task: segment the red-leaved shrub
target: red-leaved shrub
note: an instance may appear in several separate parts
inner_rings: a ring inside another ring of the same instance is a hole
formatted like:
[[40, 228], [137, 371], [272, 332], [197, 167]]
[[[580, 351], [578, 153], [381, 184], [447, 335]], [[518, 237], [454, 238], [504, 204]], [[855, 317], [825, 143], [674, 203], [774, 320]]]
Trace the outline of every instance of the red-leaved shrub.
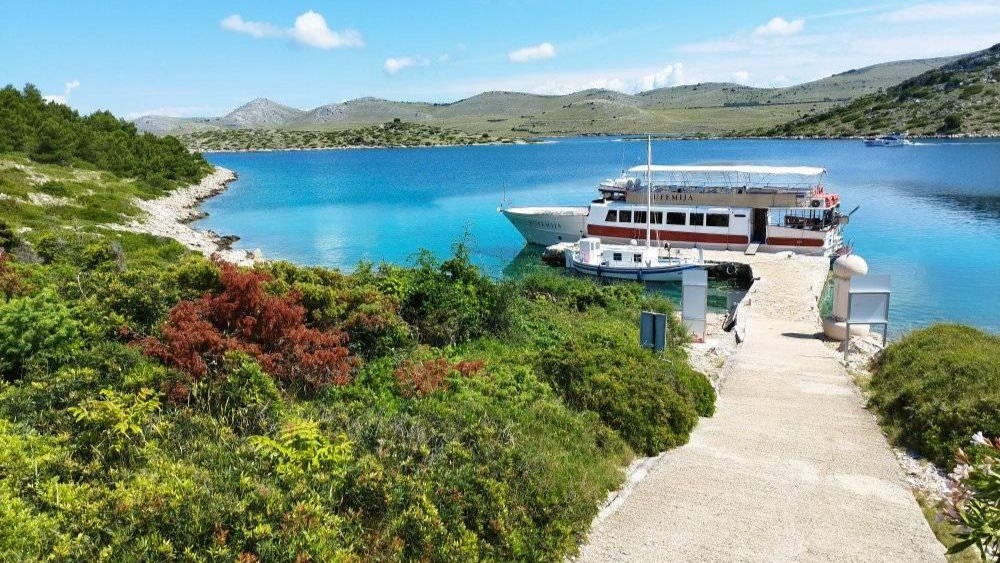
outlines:
[[421, 361], [406, 360], [393, 372], [402, 395], [406, 397], [423, 397], [439, 390], [446, 390], [448, 386], [447, 378], [455, 372], [464, 377], [468, 377], [477, 373], [482, 370], [485, 364], [481, 361], [463, 361], [453, 364], [445, 358]]
[[0, 293], [6, 298], [10, 298], [20, 293], [22, 286], [21, 277], [11, 264], [11, 257], [9, 253], [0, 248]]
[[305, 325], [306, 312], [297, 293], [293, 292], [279, 296], [268, 293], [264, 284], [271, 280], [268, 274], [258, 271], [243, 271], [231, 264], [219, 263], [221, 291], [207, 294], [194, 301], [181, 301], [172, 308], [167, 319], [160, 328], [160, 336], [143, 339], [140, 343], [145, 353], [181, 370], [196, 380], [220, 375], [225, 353], [232, 351], [244, 352], [255, 358], [264, 370], [283, 383], [309, 391], [315, 391], [329, 384], [343, 385], [349, 382], [352, 370], [358, 365], [358, 360], [348, 352], [346, 335], [338, 330], [322, 331]]

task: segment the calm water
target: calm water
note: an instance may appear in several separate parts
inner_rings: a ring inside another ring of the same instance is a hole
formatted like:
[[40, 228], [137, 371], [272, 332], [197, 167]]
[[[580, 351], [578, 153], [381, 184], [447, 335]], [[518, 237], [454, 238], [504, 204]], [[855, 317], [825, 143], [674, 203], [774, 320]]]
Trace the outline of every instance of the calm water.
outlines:
[[[203, 205], [211, 215], [198, 226], [241, 236], [239, 248], [261, 248], [266, 256], [300, 263], [350, 269], [360, 260], [406, 263], [420, 247], [444, 255], [466, 230], [472, 234], [478, 263], [498, 275], [524, 250], [523, 239], [495, 209], [504, 200], [515, 205], [584, 204], [596, 195], [595, 185], [621, 168], [645, 162], [645, 143], [580, 138], [535, 145], [405, 149], [213, 154], [208, 160], [239, 172], [240, 177], [227, 192]], [[828, 168], [827, 187], [841, 194], [845, 211], [860, 206], [845, 234], [869, 264], [871, 273], [892, 275], [894, 332], [940, 320], [967, 322], [996, 331], [1000, 330], [1000, 302], [995, 289], [1000, 273], [1000, 141], [929, 141], [902, 148], [867, 148], [859, 141], [802, 141], [714, 140], [710, 141], [654, 141], [654, 161], [664, 164], [721, 164], [818, 165]], [[523, 253], [520, 261], [533, 261]]]

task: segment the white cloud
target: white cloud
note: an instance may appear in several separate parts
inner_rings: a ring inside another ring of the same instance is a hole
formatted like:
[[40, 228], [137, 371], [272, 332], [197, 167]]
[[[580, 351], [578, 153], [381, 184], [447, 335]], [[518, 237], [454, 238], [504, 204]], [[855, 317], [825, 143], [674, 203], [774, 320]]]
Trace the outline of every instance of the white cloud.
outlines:
[[987, 17], [1000, 15], [1000, 4], [995, 1], [955, 1], [953, 2], [943, 2], [918, 4], [892, 11], [882, 15], [879, 19], [896, 23], [917, 22], [928, 22], [950, 20], [958, 20]]
[[682, 85], [685, 81], [683, 63], [677, 63], [668, 65], [657, 72], [643, 76], [640, 80], [637, 86], [632, 88], [633, 91], [644, 91], [671, 86]]
[[799, 19], [788, 21], [781, 17], [774, 17], [764, 25], [757, 27], [754, 31], [754, 35], [759, 36], [788, 36], [797, 34], [803, 31], [805, 23], [804, 19]]
[[[662, 68], [634, 68], [552, 73], [533, 73], [498, 79], [477, 80], [445, 86], [446, 91], [463, 96], [493, 90], [524, 92], [547, 95], [558, 95], [571, 93], [593, 88], [607, 89], [627, 93], [633, 93], [654, 88], [695, 83], [685, 73], [685, 66], [681, 63], [675, 63]], [[440, 87], [436, 93], [442, 93]]]
[[285, 31], [279, 27], [265, 22], [254, 22], [243, 20], [240, 14], [233, 14], [221, 20], [220, 24], [223, 29], [247, 34], [256, 38], [273, 37], [278, 37], [283, 35]]
[[63, 94], [55, 94], [42, 96], [44, 100], [51, 103], [56, 103], [64, 105], [68, 105], [72, 91], [79, 87], [81, 84], [79, 80], [72, 80], [64, 84], [64, 90]]
[[750, 73], [745, 70], [740, 70], [732, 73], [732, 79], [735, 83], [742, 84], [747, 84], [750, 79]]
[[383, 69], [385, 73], [391, 76], [406, 68], [415, 67], [421, 67], [430, 65], [430, 61], [422, 56], [409, 57], [391, 58], [387, 58], [383, 66]]
[[305, 46], [323, 49], [332, 49], [364, 46], [364, 42], [360, 33], [352, 29], [346, 29], [338, 32], [330, 29], [324, 17], [320, 14], [310, 10], [297, 17], [292, 28], [288, 29], [266, 22], [245, 21], [239, 14], [233, 14], [221, 20], [220, 25], [223, 29], [240, 33], [244, 33], [256, 38], [287, 38]]
[[509, 52], [508, 57], [509, 61], [520, 63], [552, 58], [556, 56], [556, 52], [554, 46], [550, 43], [546, 42], [538, 45], [526, 47]]
[[364, 43], [359, 32], [349, 29], [339, 32], [330, 30], [323, 16], [310, 10], [297, 17], [291, 33], [292, 38], [304, 45], [325, 49], [329, 49], [349, 47], [363, 47]]
[[186, 117], [202, 117], [219, 114], [224, 109], [208, 106], [164, 106], [145, 110], [129, 112], [125, 114], [125, 119], [132, 120], [147, 116]]

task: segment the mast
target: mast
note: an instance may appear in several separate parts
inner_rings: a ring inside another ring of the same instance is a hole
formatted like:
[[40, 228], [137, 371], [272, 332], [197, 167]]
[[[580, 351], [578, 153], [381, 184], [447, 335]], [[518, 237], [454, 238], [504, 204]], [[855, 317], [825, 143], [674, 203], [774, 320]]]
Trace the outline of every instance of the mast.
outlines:
[[652, 163], [651, 140], [651, 135], [649, 135], [647, 139], [647, 194], [646, 217], [646, 248], [650, 247], [651, 233], [651, 204], [652, 182], [652, 172], [651, 167]]

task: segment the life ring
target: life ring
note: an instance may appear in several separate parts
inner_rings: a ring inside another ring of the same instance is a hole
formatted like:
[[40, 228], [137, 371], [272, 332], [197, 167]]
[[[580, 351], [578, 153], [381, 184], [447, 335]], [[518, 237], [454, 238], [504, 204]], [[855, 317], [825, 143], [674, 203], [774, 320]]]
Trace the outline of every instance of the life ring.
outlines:
[[731, 264], [727, 264], [725, 271], [727, 275], [731, 276], [735, 275], [736, 271], [737, 271], [735, 265]]

